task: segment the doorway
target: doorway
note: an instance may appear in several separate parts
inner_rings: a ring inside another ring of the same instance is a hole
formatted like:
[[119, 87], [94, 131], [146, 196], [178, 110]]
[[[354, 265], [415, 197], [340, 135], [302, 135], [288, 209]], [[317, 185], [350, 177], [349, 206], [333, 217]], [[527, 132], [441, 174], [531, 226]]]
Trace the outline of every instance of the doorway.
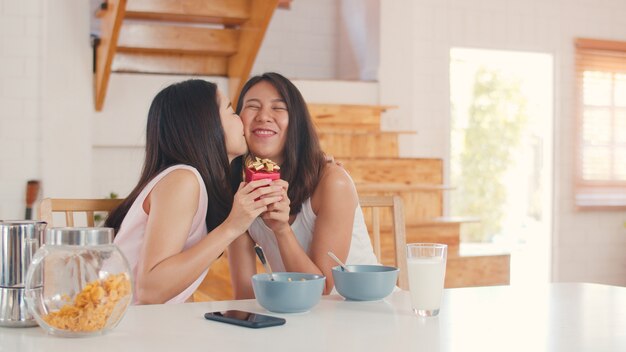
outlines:
[[550, 277], [550, 247], [552, 231], [552, 203], [553, 99], [553, 58], [551, 54], [460, 48], [453, 48], [450, 53], [450, 97], [451, 105], [450, 158], [450, 183], [456, 187], [449, 198], [451, 216], [477, 216], [481, 222], [462, 226], [462, 253], [508, 252], [511, 256], [511, 285], [547, 282]]

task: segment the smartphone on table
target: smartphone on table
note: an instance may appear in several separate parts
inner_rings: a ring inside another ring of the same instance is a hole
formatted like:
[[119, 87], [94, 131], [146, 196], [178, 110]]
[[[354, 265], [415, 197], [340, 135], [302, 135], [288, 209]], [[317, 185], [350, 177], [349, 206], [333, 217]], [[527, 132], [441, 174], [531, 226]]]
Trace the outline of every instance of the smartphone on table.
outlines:
[[262, 328], [286, 324], [286, 319], [261, 314], [236, 310], [226, 310], [228, 311], [209, 312], [204, 315], [205, 319], [211, 320], [252, 328]]

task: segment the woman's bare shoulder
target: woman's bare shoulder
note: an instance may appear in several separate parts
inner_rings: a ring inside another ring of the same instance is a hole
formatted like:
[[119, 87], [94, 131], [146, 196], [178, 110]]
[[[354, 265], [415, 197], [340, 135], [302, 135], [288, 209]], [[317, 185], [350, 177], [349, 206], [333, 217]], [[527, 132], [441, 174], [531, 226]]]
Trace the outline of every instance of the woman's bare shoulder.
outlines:
[[314, 209], [321, 203], [334, 202], [338, 202], [341, 204], [356, 202], [357, 196], [356, 190], [352, 180], [344, 168], [333, 163], [329, 163], [325, 167], [319, 182], [314, 192], [312, 199], [312, 205]]
[[199, 189], [199, 183], [198, 179], [196, 175], [192, 170], [185, 168], [180, 168], [170, 172], [166, 175], [159, 181], [155, 187], [168, 188], [172, 187], [178, 189], [182, 191], [187, 190], [192, 190]]
[[329, 163], [325, 165], [325, 166], [321, 176], [319, 186], [340, 187], [349, 187], [353, 188], [354, 186], [353, 182], [346, 170], [341, 166], [334, 163]]
[[149, 196], [150, 201], [160, 200], [162, 203], [180, 206], [184, 204], [192, 207], [197, 205], [200, 189], [199, 180], [193, 171], [185, 168], [182, 168], [171, 171], [160, 180], [155, 186]]

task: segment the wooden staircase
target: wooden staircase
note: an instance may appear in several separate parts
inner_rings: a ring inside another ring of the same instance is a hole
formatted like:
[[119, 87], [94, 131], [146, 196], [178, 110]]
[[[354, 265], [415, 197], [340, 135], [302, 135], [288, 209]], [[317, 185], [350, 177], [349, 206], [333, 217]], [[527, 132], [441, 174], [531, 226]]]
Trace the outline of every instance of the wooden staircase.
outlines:
[[[241, 88], [248, 78], [268, 25], [280, 0], [106, 0], [98, 13], [101, 26], [100, 38], [97, 42], [95, 64], [95, 107], [98, 112], [103, 108], [110, 74], [114, 72], [224, 76], [229, 78], [229, 95], [232, 101], [236, 101]], [[289, 1], [280, 1], [288, 7]]]
[[[383, 106], [363, 106], [310, 104], [309, 108], [325, 152], [339, 160], [350, 173], [357, 186], [360, 195], [400, 195], [404, 202], [407, 242], [432, 242], [448, 244], [449, 248], [446, 279], [445, 284], [447, 288], [460, 287], [509, 284], [510, 280], [510, 255], [506, 253], [468, 255], [460, 251], [460, 234], [462, 224], [481, 221], [474, 217], [452, 218], [443, 216], [443, 192], [455, 189], [443, 183], [443, 162], [438, 159], [399, 158], [397, 136], [408, 132], [380, 131], [381, 113], [390, 107]], [[390, 230], [391, 222], [390, 214], [381, 214], [382, 230], [381, 250], [384, 264], [393, 265], [394, 252], [393, 241]], [[370, 216], [366, 209], [364, 212], [367, 222]]]

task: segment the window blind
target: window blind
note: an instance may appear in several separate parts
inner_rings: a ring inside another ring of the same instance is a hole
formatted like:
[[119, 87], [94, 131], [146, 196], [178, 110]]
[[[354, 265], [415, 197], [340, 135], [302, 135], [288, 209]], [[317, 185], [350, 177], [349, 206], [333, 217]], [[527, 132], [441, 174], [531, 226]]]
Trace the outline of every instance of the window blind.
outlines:
[[577, 115], [575, 200], [576, 206], [583, 208], [605, 207], [610, 208], [626, 208], [626, 42], [620, 42], [578, 38], [576, 44]]

